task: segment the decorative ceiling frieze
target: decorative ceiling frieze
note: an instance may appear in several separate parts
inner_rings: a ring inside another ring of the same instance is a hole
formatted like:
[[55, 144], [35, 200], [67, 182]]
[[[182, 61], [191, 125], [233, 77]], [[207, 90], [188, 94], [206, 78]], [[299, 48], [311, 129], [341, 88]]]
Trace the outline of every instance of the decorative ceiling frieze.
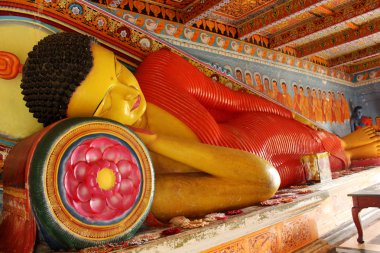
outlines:
[[361, 61], [368, 58], [380, 55], [380, 44], [376, 44], [376, 45], [362, 49], [343, 55], [329, 60], [328, 62], [328, 66], [330, 67], [334, 67], [349, 63], [351, 63]]
[[271, 48], [278, 48], [287, 45], [291, 43], [296, 43], [297, 40], [309, 35], [313, 37], [313, 34], [324, 30], [328, 28], [335, 27], [340, 24], [345, 22], [346, 23], [350, 22], [352, 18], [353, 19], [368, 12], [373, 11], [380, 8], [380, 0], [356, 0], [334, 11], [334, 15], [328, 15], [317, 18], [315, 18], [311, 21], [302, 24], [295, 27], [279, 33], [274, 35], [270, 39], [270, 44]]
[[[184, 23], [183, 13], [182, 11], [172, 8], [169, 6], [165, 6], [161, 4], [152, 1], [146, 2], [147, 1], [124, 0], [107, 0], [107, 7], [116, 8], [151, 16], [180, 23]], [[90, 0], [93, 2], [99, 3], [103, 3], [103, 0]]]
[[184, 21], [186, 25], [192, 25], [198, 21], [205, 18], [206, 17], [211, 13], [216, 10], [222, 7], [230, 2], [230, 0], [199, 0], [197, 3], [190, 6], [184, 10]]
[[[243, 52], [246, 47], [272, 49], [273, 52], [266, 54], [262, 51], [259, 57], [269, 58], [284, 55], [294, 57], [294, 62], [305, 62], [327, 68], [331, 66], [333, 71], [342, 71], [346, 73], [353, 73], [369, 67], [380, 67], [379, 61], [373, 60], [378, 54], [380, 39], [379, 23], [380, 15], [380, 0], [84, 0], [91, 2], [96, 2], [106, 8], [114, 10], [117, 15], [148, 30], [160, 34], [165, 33], [182, 37], [181, 32], [185, 31], [185, 37], [192, 37], [193, 43], [203, 43], [205, 40], [210, 47], [216, 43], [213, 38], [218, 39], [218, 43], [226, 50], [230, 49], [228, 41], [234, 44], [233, 51]], [[44, 2], [54, 2], [57, 0], [37, 0]], [[203, 40], [199, 41], [202, 35]], [[218, 37], [223, 35], [223, 39]]]
[[[244, 40], [251, 43], [257, 45], [267, 48], [269, 48], [269, 42], [268, 38], [265, 37], [257, 34], [255, 34]], [[290, 54], [290, 50], [284, 50], [283, 52], [288, 54], [291, 55], [296, 55], [291, 53]]]
[[380, 31], [380, 18], [378, 18], [362, 25], [358, 30], [347, 29], [329, 36], [295, 48], [297, 52], [297, 57], [301, 58], [306, 56], [320, 52], [329, 48], [331, 48], [361, 39], [364, 39], [372, 35], [377, 35]]
[[322, 4], [329, 1], [327, 0], [292, 0], [282, 4], [274, 7], [268, 11], [259, 15], [248, 21], [239, 26], [238, 25], [239, 38], [244, 39], [253, 35], [253, 34], [257, 34], [271, 27], [275, 27], [277, 25], [281, 22], [287, 21], [304, 12], [312, 9], [318, 6], [317, 3]]
[[216, 21], [203, 19], [199, 20], [194, 24], [192, 26], [197, 28], [218, 34], [226, 36], [232, 38], [237, 38], [238, 34], [237, 33], [237, 29], [236, 27], [221, 23]]
[[225, 5], [217, 11], [218, 13], [231, 19], [238, 20], [242, 19], [246, 16], [251, 14], [256, 11], [276, 2], [276, 0], [230, 0], [230, 4], [229, 5]]
[[376, 57], [372, 59], [370, 59], [367, 61], [363, 62], [359, 64], [354, 64], [356, 65], [349, 66], [349, 71], [345, 71], [348, 73], [352, 74], [375, 68], [380, 66], [380, 56]]

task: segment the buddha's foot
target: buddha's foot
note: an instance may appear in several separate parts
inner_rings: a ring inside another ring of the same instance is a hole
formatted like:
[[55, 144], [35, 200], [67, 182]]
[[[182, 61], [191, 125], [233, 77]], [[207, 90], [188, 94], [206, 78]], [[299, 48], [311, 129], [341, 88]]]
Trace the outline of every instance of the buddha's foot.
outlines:
[[351, 149], [369, 144], [380, 140], [380, 136], [376, 134], [375, 128], [367, 126], [359, 129], [344, 137], [341, 139], [344, 141], [346, 150], [347, 149]]
[[350, 153], [351, 159], [358, 159], [373, 158], [380, 157], [380, 140], [376, 140], [376, 141], [370, 143], [366, 145], [358, 147], [348, 150], [349, 155]]

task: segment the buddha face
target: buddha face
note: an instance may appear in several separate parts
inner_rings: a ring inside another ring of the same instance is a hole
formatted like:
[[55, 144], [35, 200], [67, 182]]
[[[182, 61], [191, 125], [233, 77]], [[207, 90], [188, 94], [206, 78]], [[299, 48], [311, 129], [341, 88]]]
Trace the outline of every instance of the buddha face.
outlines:
[[298, 94], [298, 89], [296, 85], [293, 85], [293, 90], [294, 94]]
[[269, 79], [265, 78], [264, 81], [264, 86], [266, 90], [269, 90]]
[[84, 116], [96, 116], [114, 120], [126, 125], [133, 125], [141, 118], [145, 111], [146, 107], [146, 102], [138, 83], [133, 74], [117, 60], [112, 52], [97, 44], [92, 44], [91, 48], [93, 56], [93, 66], [86, 78], [76, 90], [70, 99], [67, 114], [68, 117]]
[[273, 80], [272, 83], [273, 91], [278, 92], [278, 88], [277, 81]]
[[257, 85], [260, 86], [262, 85], [261, 81], [261, 77], [257, 74], [255, 76], [255, 80]]
[[243, 77], [242, 79], [242, 72], [240, 70], [236, 70], [236, 76], [237, 80], [242, 81]]
[[286, 83], [282, 82], [281, 87], [284, 94], [287, 94], [287, 88]]
[[303, 87], [300, 87], [299, 90], [300, 95], [303, 96], [304, 96], [304, 91]]
[[253, 86], [251, 85], [253, 85], [251, 75], [248, 73], [246, 73], [245, 76], [246, 84]]

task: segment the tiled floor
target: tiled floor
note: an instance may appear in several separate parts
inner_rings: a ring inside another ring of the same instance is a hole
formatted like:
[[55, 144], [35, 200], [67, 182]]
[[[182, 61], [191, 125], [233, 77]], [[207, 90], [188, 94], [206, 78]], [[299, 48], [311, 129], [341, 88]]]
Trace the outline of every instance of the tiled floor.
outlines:
[[380, 253], [380, 220], [377, 220], [364, 229], [363, 238], [365, 242], [362, 244], [357, 243], [357, 234], [356, 234], [340, 245], [336, 248], [336, 252], [341, 253], [361, 252], [370, 253], [374, 253], [378, 252]]

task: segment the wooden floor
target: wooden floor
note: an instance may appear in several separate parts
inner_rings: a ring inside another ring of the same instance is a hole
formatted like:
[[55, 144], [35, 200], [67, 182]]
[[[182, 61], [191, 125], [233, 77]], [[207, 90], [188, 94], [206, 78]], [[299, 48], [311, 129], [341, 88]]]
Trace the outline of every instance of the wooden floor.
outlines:
[[361, 217], [363, 228], [363, 238], [365, 242], [362, 244], [357, 243], [357, 231], [353, 221], [345, 224], [337, 229], [326, 235], [309, 245], [295, 252], [296, 253], [354, 253], [358, 252], [365, 253], [380, 253], [380, 209], [373, 208], [373, 211], [367, 215]]

